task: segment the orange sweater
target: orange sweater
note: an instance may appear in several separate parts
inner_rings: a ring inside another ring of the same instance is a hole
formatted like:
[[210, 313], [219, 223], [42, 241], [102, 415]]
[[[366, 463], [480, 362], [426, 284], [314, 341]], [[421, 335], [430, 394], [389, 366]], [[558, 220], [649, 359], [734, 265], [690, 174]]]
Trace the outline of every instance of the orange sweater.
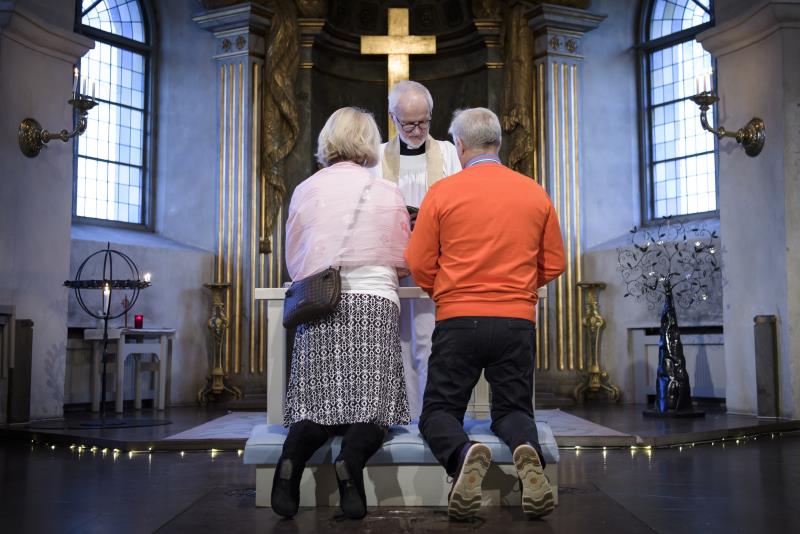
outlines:
[[472, 166], [433, 185], [425, 196], [405, 254], [406, 259], [416, 283], [432, 297], [436, 304], [436, 320], [465, 316], [488, 316], [521, 318], [535, 321], [536, 289], [554, 279], [565, 270], [562, 236], [554, 208], [543, 188], [530, 178], [495, 163], [484, 163]]

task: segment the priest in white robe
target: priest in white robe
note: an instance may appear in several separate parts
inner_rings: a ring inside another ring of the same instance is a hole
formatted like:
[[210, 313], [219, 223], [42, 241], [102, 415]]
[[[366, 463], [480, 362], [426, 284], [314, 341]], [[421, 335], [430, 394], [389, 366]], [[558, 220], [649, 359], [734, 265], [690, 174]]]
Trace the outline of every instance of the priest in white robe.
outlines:
[[[389, 114], [398, 134], [380, 147], [381, 162], [374, 168], [383, 178], [398, 184], [406, 205], [412, 208], [419, 208], [428, 189], [435, 182], [461, 170], [461, 165], [454, 145], [449, 141], [434, 140], [429, 134], [433, 105], [432, 95], [422, 84], [412, 81], [401, 81], [394, 85], [389, 95]], [[431, 300], [403, 300], [400, 318], [400, 337], [411, 418], [419, 418], [427, 375], [427, 363], [431, 350], [431, 338], [435, 324], [434, 305]], [[416, 285], [409, 276], [401, 280], [402, 287]], [[412, 226], [416, 215], [412, 210]]]

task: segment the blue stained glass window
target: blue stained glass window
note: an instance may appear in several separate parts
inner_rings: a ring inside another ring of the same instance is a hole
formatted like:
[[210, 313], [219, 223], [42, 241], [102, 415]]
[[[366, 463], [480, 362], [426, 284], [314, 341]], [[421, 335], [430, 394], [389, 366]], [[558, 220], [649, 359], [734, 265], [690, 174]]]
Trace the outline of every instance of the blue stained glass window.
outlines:
[[655, 39], [661, 37], [710, 22], [711, 16], [710, 0], [658, 0], [654, 2], [650, 26], [649, 39]]
[[141, 9], [138, 0], [82, 0], [81, 19], [81, 24], [143, 43], [145, 42], [144, 25]]
[[[142, 7], [138, 0], [81, 0], [81, 29], [95, 40], [95, 47], [82, 58], [79, 66], [81, 90], [97, 99], [98, 105], [89, 113], [87, 131], [78, 138], [74, 214], [79, 217], [94, 218], [138, 225], [145, 225], [145, 195], [147, 188], [143, 178], [147, 175], [146, 152], [147, 141], [144, 127], [148, 113], [146, 102], [149, 56], [149, 44], [146, 38]], [[128, 44], [126, 39], [143, 45]]]
[[[657, 0], [644, 7], [650, 9], [643, 56], [647, 67], [646, 103], [645, 110], [649, 133], [647, 141], [649, 182], [649, 218], [713, 211], [717, 209], [715, 139], [712, 134], [703, 130], [699, 118], [699, 107], [688, 99], [696, 93], [696, 80], [712, 72], [712, 58], [695, 39], [694, 34], [683, 31], [698, 27], [698, 31], [708, 26], [712, 19], [712, 6], [710, 0]], [[708, 113], [708, 120], [713, 124], [714, 108]], [[679, 32], [684, 32], [674, 38], [669, 37]], [[649, 44], [658, 38], [658, 43]]]

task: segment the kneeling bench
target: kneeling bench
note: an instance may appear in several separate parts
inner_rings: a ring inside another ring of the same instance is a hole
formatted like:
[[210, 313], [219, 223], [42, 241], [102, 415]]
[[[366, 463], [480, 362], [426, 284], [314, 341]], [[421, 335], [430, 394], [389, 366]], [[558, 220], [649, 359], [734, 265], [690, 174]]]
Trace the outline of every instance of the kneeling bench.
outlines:
[[[367, 463], [364, 480], [368, 506], [446, 506], [450, 486], [445, 473], [422, 438], [416, 424], [391, 427], [382, 447]], [[520, 505], [518, 477], [508, 447], [490, 431], [490, 421], [466, 419], [465, 428], [471, 440], [481, 442], [489, 446], [492, 452], [492, 465], [483, 481], [483, 504], [493, 506]], [[268, 507], [274, 473], [288, 429], [276, 424], [262, 424], [254, 427], [244, 449], [244, 464], [256, 464], [256, 506]], [[338, 436], [331, 439], [317, 451], [308, 463], [301, 481], [300, 506], [338, 506], [339, 499], [336, 479], [332, 463], [340, 451], [342, 438]], [[558, 505], [558, 488], [557, 467], [559, 452], [551, 428], [547, 423], [537, 422], [537, 428], [546, 466], [545, 473], [548, 477]]]

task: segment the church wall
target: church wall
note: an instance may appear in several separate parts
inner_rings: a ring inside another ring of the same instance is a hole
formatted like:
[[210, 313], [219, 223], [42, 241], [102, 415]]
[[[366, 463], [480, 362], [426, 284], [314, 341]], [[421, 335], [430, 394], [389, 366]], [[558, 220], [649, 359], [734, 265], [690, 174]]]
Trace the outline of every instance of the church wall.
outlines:
[[67, 30], [72, 30], [74, 24], [75, 12], [75, 2], [72, 0], [13, 0], [17, 7], [32, 13], [45, 22]]
[[584, 59], [582, 82], [582, 125], [579, 125], [582, 147], [580, 155], [581, 174], [582, 233], [585, 253], [583, 278], [588, 281], [602, 281], [608, 285], [600, 294], [600, 310], [607, 322], [602, 341], [601, 362], [623, 393], [623, 401], [631, 402], [637, 356], [629, 352], [628, 327], [657, 324], [657, 312], [648, 310], [646, 305], [624, 297], [625, 290], [617, 271], [617, 247], [626, 245], [630, 228], [640, 222], [637, 78], [638, 59], [634, 46], [640, 1], [595, 0], [590, 11], [608, 16], [596, 29], [583, 36]]
[[800, 61], [794, 52], [800, 47], [800, 31], [794, 30], [784, 37], [782, 60], [784, 77], [783, 85], [790, 97], [783, 100], [784, 133], [787, 139], [784, 145], [784, 178], [785, 182], [784, 201], [786, 238], [787, 308], [788, 319], [782, 326], [783, 336], [787, 339], [784, 343], [783, 365], [781, 371], [783, 379], [781, 385], [783, 409], [787, 415], [796, 418], [800, 417], [800, 327], [800, 301], [797, 297], [800, 293], [800, 208], [800, 133]]
[[[128, 325], [133, 326], [133, 314], [143, 314], [145, 328], [175, 328], [176, 332], [173, 343], [170, 395], [167, 400], [168, 405], [195, 403], [197, 390], [203, 386], [209, 369], [210, 339], [206, 323], [210, 314], [210, 298], [202, 284], [211, 280], [213, 255], [203, 250], [187, 246], [150, 234], [120, 230], [105, 230], [102, 237], [111, 241], [112, 248], [129, 256], [136, 264], [140, 273], [151, 272], [153, 285], [140, 291], [138, 300], [128, 315]], [[74, 229], [69, 273], [75, 273], [83, 260], [95, 251], [105, 248], [107, 242], [96, 239], [96, 229], [76, 225]], [[86, 315], [79, 307], [72, 291], [69, 296], [69, 308], [68, 323], [70, 327], [100, 327], [100, 322]], [[71, 389], [89, 391], [89, 377], [82, 373], [78, 378], [86, 385], [73, 385]], [[115, 257], [114, 270], [121, 276], [126, 273], [119, 259]], [[124, 326], [124, 318], [111, 320], [110, 326]]]
[[[71, 19], [57, 25], [43, 20], [40, 15], [47, 16], [40, 3], [18, 2], [19, 6], [7, 5], [0, 13], [0, 94], [4, 107], [0, 123], [0, 215], [0, 303], [16, 305], [17, 318], [33, 320], [33, 351], [30, 416], [35, 419], [61, 417], [62, 411], [67, 330], [65, 319], [67, 311], [67, 290], [62, 283], [68, 278], [72, 187], [72, 144], [54, 140], [35, 158], [27, 158], [20, 151], [17, 141], [17, 126], [23, 118], [34, 117], [45, 128], [56, 131], [72, 125], [72, 109], [67, 102], [71, 94], [73, 61], [91, 47], [91, 41], [73, 34]], [[23, 4], [31, 10], [20, 9]]]
[[[626, 290], [618, 270], [618, 249], [629, 245], [630, 228], [641, 225], [641, 176], [639, 139], [638, 84], [639, 58], [636, 49], [640, 1], [595, 0], [591, 6], [590, 12], [609, 15], [598, 27], [583, 37], [584, 60], [582, 82], [581, 167], [582, 232], [584, 251], [583, 278], [588, 281], [602, 281], [608, 285], [600, 294], [600, 310], [606, 321], [601, 350], [601, 363], [623, 392], [623, 402], [642, 401], [642, 392], [636, 390], [636, 376], [644, 364], [644, 356], [633, 343], [637, 330], [659, 326], [661, 308], [625, 295]], [[721, 294], [716, 294], [707, 305], [686, 310], [678, 309], [678, 321], [681, 326], [696, 326], [719, 327], [722, 323]], [[719, 229], [718, 219], [713, 218], [699, 222], [711, 229]], [[725, 382], [725, 376], [713, 376], [709, 379], [717, 389]]]
[[156, 231], [164, 237], [207, 250], [213, 250], [215, 245], [216, 219], [216, 182], [218, 171], [218, 154], [217, 137], [219, 128], [216, 110], [217, 95], [216, 80], [217, 73], [214, 60], [215, 46], [213, 34], [201, 28], [190, 18], [201, 9], [196, 0], [162, 1], [156, 5], [159, 25], [158, 76], [157, 92], [158, 102], [154, 135], [156, 152], [155, 170], [156, 192]]
[[[212, 281], [213, 250], [216, 240], [218, 151], [216, 146], [218, 131], [216, 112], [217, 93], [213, 35], [199, 27], [191, 18], [202, 8], [194, 0], [154, 2], [158, 30], [155, 85], [156, 103], [152, 131], [154, 152], [153, 165], [155, 195], [154, 232], [139, 232], [82, 225], [74, 227], [70, 261], [72, 273], [84, 258], [110, 241], [112, 247], [131, 256], [141, 272], [152, 272], [153, 286], [142, 291], [129, 319], [131, 325], [134, 312], [145, 316], [145, 326], [177, 329], [172, 356], [171, 393], [168, 404], [187, 404], [195, 402], [197, 390], [204, 385], [210, 351], [206, 322], [210, 313], [209, 293], [202, 284]], [[86, 325], [92, 322], [79, 308], [74, 296], [70, 296], [69, 326]]]
[[[776, 36], [737, 54], [717, 58], [717, 75], [720, 98], [719, 123], [734, 129], [742, 126], [755, 114], [766, 120], [768, 136], [764, 149], [758, 158], [750, 158], [731, 140], [720, 141], [720, 198], [722, 231], [732, 239], [726, 240], [724, 274], [729, 283], [724, 296], [725, 340], [729, 382], [728, 407], [733, 412], [756, 413], [756, 368], [754, 352], [753, 317], [761, 314], [778, 316], [780, 347], [786, 347], [787, 310], [786, 305], [786, 243], [784, 203], [782, 104], [771, 87], [760, 88], [759, 79], [780, 79], [780, 39]], [[747, 71], [748, 75], [743, 78], [741, 71]]]
[[800, 333], [795, 326], [800, 320], [798, 272], [800, 268], [797, 245], [800, 240], [797, 209], [799, 199], [798, 181], [800, 134], [800, 77], [797, 73], [796, 51], [800, 45], [800, 31], [782, 23], [798, 20], [800, 6], [776, 8], [779, 3], [766, 1], [751, 6], [750, 10], [734, 10], [736, 3], [721, 2], [717, 10], [728, 21], [700, 35], [700, 41], [717, 59], [719, 123], [730, 129], [740, 128], [755, 115], [765, 120], [767, 138], [762, 153], [754, 158], [747, 157], [733, 140], [720, 142], [720, 187], [721, 229], [725, 240], [723, 273], [726, 279], [724, 310], [726, 365], [728, 373], [728, 409], [735, 412], [756, 413], [757, 405], [753, 319], [754, 315], [776, 315], [777, 321], [781, 408], [783, 417], [800, 416], [800, 375], [797, 352], [800, 347]]

